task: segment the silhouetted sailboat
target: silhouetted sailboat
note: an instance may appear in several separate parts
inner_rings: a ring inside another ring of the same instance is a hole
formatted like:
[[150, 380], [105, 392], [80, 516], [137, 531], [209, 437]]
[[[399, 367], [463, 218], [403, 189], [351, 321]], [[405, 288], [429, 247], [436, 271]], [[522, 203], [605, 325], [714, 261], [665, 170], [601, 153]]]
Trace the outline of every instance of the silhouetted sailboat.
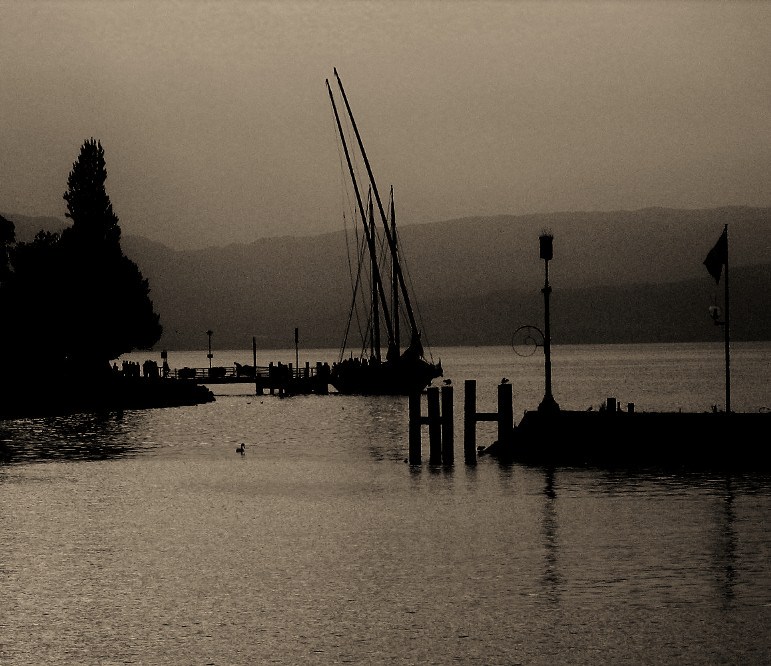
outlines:
[[[357, 211], [363, 230], [363, 239], [355, 244], [355, 269], [352, 273], [352, 302], [339, 360], [332, 365], [330, 382], [339, 393], [358, 394], [404, 395], [424, 390], [433, 379], [442, 375], [441, 363], [426, 359], [422, 338], [406, 283], [398, 243], [392, 187], [390, 194], [389, 217], [385, 212], [365, 150], [341, 81], [335, 68], [334, 72], [358, 147], [358, 153], [366, 166], [367, 178], [359, 179], [356, 174], [353, 155], [346, 140], [342, 122], [328, 79], [326, 83], [356, 202]], [[352, 350], [347, 358], [349, 332], [353, 321], [362, 311], [364, 324], [360, 326], [362, 344], [355, 357]], [[403, 312], [410, 327], [410, 341], [403, 353], [400, 348], [400, 318]], [[381, 352], [383, 327], [387, 337], [385, 359]], [[382, 225], [380, 231], [375, 221], [374, 206], [376, 202]], [[367, 193], [366, 211], [362, 196], [362, 183], [366, 183]], [[368, 280], [370, 289], [363, 288], [362, 283]]]

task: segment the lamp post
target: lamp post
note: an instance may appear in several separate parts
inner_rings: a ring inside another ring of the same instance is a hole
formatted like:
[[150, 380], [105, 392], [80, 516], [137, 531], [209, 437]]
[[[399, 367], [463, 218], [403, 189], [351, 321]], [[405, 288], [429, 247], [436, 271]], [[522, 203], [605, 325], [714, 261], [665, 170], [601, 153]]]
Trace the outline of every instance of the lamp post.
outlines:
[[209, 361], [209, 368], [211, 371], [212, 365], [212, 361], [213, 355], [211, 349], [211, 339], [213, 332], [210, 328], [206, 333], [208, 337], [208, 350], [207, 357]]
[[299, 329], [296, 327], [294, 330], [295, 354], [296, 360], [295, 365], [295, 369], [299, 377], [299, 352], [298, 348], [299, 340]]
[[549, 282], [548, 271], [548, 263], [553, 257], [553, 235], [550, 233], [542, 233], [539, 238], [540, 246], [540, 258], [544, 260], [545, 264], [545, 276], [544, 285], [542, 292], [544, 296], [544, 352], [545, 360], [544, 364], [545, 376], [545, 390], [544, 397], [538, 408], [539, 411], [559, 411], [559, 406], [552, 395], [551, 376], [550, 331], [550, 323], [549, 300], [551, 289]]

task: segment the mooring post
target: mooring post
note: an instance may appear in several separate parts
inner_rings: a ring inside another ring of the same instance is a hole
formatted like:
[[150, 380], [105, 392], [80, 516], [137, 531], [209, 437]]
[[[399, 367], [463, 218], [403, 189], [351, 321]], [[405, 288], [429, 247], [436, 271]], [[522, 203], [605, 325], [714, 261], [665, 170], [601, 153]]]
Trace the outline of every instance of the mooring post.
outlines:
[[476, 380], [465, 380], [464, 387], [464, 457], [466, 464], [476, 464]]
[[269, 391], [270, 395], [274, 395], [275, 388], [276, 374], [274, 363], [271, 361], [268, 368], [268, 377]]
[[448, 385], [441, 387], [441, 421], [442, 463], [445, 465], [454, 465], [454, 459], [453, 412], [453, 387]]
[[440, 412], [440, 399], [438, 387], [429, 387], [426, 391], [427, 396], [428, 410], [429, 446], [429, 464], [442, 464], [442, 459], [441, 425]]
[[509, 383], [501, 383], [498, 387], [498, 441], [502, 444], [511, 444], [513, 439], [513, 412], [512, 385]]
[[256, 336], [253, 336], [252, 340], [253, 362], [253, 366], [255, 381], [255, 395], [263, 395], [263, 390], [260, 381], [259, 375], [257, 369], [257, 349]]
[[409, 454], [408, 461], [410, 465], [420, 465], [422, 460], [421, 449], [421, 396], [420, 392], [414, 392], [409, 394]]

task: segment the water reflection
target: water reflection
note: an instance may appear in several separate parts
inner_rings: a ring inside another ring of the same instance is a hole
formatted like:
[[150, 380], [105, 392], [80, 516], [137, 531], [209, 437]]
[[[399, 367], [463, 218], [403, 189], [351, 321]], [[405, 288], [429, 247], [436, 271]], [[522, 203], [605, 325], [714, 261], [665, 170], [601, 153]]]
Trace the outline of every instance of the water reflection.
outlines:
[[[406, 431], [404, 426], [407, 417], [406, 404], [401, 397], [379, 396], [377, 398], [367, 397], [363, 398], [365, 410], [362, 410], [360, 428], [361, 436], [367, 442], [370, 455], [377, 461], [391, 460], [396, 461], [405, 459], [407, 448], [404, 444]], [[353, 414], [356, 410], [349, 410]]]
[[137, 433], [141, 431], [142, 412], [110, 412], [66, 415], [61, 416], [5, 420], [0, 422], [0, 465], [61, 461], [88, 461], [120, 458], [134, 455], [151, 447], [151, 444], [138, 438]]
[[542, 577], [542, 586], [548, 601], [555, 605], [559, 605], [562, 580], [558, 570], [558, 557], [559, 545], [557, 535], [558, 525], [557, 521], [555, 479], [554, 468], [547, 468], [545, 472], [544, 499], [544, 510], [542, 528], [545, 552], [544, 561], [544, 569]]
[[731, 608], [734, 597], [734, 591], [737, 575], [735, 566], [736, 560], [737, 539], [735, 525], [734, 491], [731, 477], [726, 477], [720, 510], [717, 515], [716, 533], [714, 556], [715, 568], [718, 578], [718, 585], [725, 611]]

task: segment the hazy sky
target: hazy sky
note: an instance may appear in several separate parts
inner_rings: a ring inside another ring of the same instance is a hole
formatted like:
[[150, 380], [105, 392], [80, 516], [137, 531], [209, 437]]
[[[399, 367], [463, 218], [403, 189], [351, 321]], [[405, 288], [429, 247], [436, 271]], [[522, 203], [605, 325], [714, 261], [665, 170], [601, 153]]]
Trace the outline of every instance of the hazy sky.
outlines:
[[737, 204], [771, 206], [771, 2], [516, 2], [456, 1], [310, 2], [21, 1], [0, 0], [0, 213], [64, 217], [66, 178], [84, 140], [93, 136], [103, 142], [109, 174], [107, 188], [124, 233], [143, 235], [178, 248], [203, 247], [278, 235], [321, 233], [342, 229], [342, 167], [326, 82], [337, 66], [382, 190], [393, 184], [401, 224], [483, 215], [580, 210], [635, 209], [650, 206], [695, 208]]

